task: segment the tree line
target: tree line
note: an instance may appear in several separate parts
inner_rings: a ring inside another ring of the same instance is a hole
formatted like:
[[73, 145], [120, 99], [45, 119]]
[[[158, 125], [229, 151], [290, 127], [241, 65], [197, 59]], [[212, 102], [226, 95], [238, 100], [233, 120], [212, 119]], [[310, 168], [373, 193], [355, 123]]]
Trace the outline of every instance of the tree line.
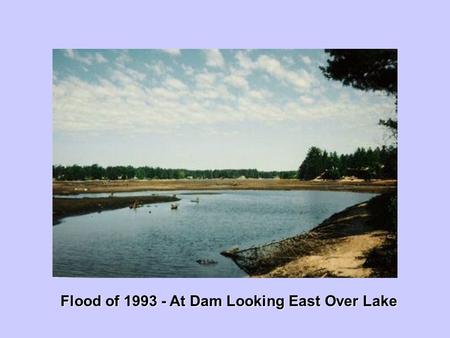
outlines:
[[296, 171], [259, 171], [256, 169], [226, 169], [204, 170], [177, 169], [143, 166], [139, 167], [127, 166], [111, 166], [103, 167], [96, 164], [84, 166], [76, 165], [65, 166], [59, 165], [53, 166], [53, 179], [58, 180], [106, 180], [145, 179], [213, 179], [228, 178], [235, 179], [240, 177], [251, 178], [274, 178], [278, 177], [282, 179], [292, 178], [296, 178]]
[[319, 177], [325, 179], [338, 179], [344, 176], [353, 176], [364, 179], [372, 179], [376, 178], [393, 179], [397, 178], [397, 148], [393, 146], [382, 146], [384, 147], [368, 148], [358, 148], [353, 154], [343, 154], [339, 155], [335, 152], [328, 152], [317, 147], [311, 147], [308, 151], [306, 157], [299, 167], [297, 177], [302, 180], [310, 180]]
[[351, 154], [343, 154], [339, 155], [335, 152], [329, 152], [316, 147], [311, 147], [308, 151], [306, 157], [301, 164], [298, 171], [260, 171], [256, 169], [231, 169], [199, 170], [177, 169], [143, 166], [137, 167], [129, 166], [111, 166], [103, 167], [97, 164], [83, 166], [77, 165], [64, 166], [60, 165], [53, 166], [53, 179], [58, 180], [115, 180], [138, 179], [219, 179], [223, 178], [234, 179], [242, 177], [257, 179], [269, 179], [273, 178], [288, 179], [297, 178], [301, 180], [309, 180], [319, 177], [326, 179], [338, 179], [344, 176], [353, 176], [364, 179], [384, 178], [397, 178], [397, 148], [393, 146], [383, 146], [374, 149], [361, 147]]

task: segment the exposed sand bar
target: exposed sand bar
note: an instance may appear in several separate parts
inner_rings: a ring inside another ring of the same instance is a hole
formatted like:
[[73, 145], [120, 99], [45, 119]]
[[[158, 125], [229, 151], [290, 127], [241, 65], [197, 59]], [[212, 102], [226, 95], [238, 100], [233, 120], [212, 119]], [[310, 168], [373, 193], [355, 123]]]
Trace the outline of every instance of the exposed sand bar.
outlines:
[[210, 180], [124, 180], [110, 181], [106, 180], [102, 181], [53, 181], [53, 194], [62, 195], [87, 193], [129, 192], [155, 190], [232, 190], [327, 190], [380, 193], [396, 190], [397, 180], [380, 180], [364, 181], [360, 180], [350, 181], [339, 180], [319, 181], [302, 181], [294, 179], [245, 179], [241, 180], [237, 179], [212, 179]]
[[61, 218], [69, 216], [81, 215], [100, 211], [118, 209], [135, 205], [136, 206], [144, 204], [148, 204], [168, 202], [178, 201], [178, 198], [171, 196], [133, 196], [131, 197], [117, 197], [95, 198], [53, 198], [53, 224], [57, 224]]

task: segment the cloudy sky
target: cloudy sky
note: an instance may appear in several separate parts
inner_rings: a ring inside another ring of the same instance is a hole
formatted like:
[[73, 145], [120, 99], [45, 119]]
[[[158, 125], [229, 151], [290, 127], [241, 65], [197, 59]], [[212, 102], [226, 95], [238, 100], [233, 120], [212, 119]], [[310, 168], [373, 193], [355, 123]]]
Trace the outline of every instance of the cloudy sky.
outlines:
[[339, 152], [352, 152], [359, 146], [376, 146], [387, 143], [388, 134], [377, 123], [379, 119], [393, 116], [394, 100], [380, 93], [369, 93], [346, 87], [337, 82], [325, 79], [318, 67], [326, 62], [326, 54], [321, 50], [68, 50], [53, 51], [53, 118], [54, 164], [145, 165], [178, 168], [203, 169], [212, 168], [256, 168], [262, 170], [294, 170], [299, 166], [309, 147], [313, 145]]

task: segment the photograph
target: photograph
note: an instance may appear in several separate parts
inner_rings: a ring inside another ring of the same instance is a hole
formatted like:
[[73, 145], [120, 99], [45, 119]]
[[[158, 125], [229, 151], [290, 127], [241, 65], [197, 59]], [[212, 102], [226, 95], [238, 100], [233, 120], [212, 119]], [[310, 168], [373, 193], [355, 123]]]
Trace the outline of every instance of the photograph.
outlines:
[[397, 49], [75, 49], [50, 49], [52, 63], [52, 145], [52, 277], [88, 278], [397, 278], [397, 184], [398, 148]]

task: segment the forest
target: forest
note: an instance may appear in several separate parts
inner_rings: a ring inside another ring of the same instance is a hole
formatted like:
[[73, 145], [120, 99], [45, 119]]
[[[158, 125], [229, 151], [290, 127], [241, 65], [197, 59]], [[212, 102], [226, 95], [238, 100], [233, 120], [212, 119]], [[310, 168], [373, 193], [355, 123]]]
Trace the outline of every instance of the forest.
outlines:
[[302, 180], [310, 180], [315, 178], [330, 179], [339, 179], [345, 176], [352, 176], [366, 180], [379, 178], [380, 179], [396, 179], [397, 175], [397, 148], [393, 146], [382, 146], [384, 147], [368, 148], [366, 149], [361, 147], [351, 154], [343, 154], [339, 155], [335, 152], [328, 152], [317, 147], [311, 147], [299, 168], [297, 177]]
[[229, 178], [234, 179], [242, 177], [258, 179], [279, 178], [283, 179], [296, 177], [296, 171], [259, 171], [256, 169], [226, 169], [204, 170], [175, 169], [145, 166], [138, 167], [128, 166], [111, 166], [103, 167], [96, 164], [85, 166], [76, 165], [66, 166], [58, 165], [53, 167], [53, 179], [58, 180], [100, 180], [105, 179], [109, 180], [142, 179], [214, 179]]
[[297, 171], [260, 171], [256, 169], [226, 169], [204, 170], [177, 169], [143, 166], [137, 167], [129, 166], [111, 166], [103, 167], [96, 164], [84, 166], [76, 165], [65, 166], [59, 165], [53, 167], [53, 180], [106, 180], [145, 179], [220, 179], [224, 178], [233, 179], [241, 178], [266, 179], [278, 178], [283, 179], [290, 179], [297, 178], [301, 180], [311, 180], [319, 177], [323, 179], [339, 179], [345, 176], [353, 176], [363, 179], [395, 179], [397, 175], [397, 148], [393, 146], [383, 146], [374, 148], [357, 148], [354, 153], [339, 155], [335, 152], [329, 152], [316, 147], [311, 147]]

